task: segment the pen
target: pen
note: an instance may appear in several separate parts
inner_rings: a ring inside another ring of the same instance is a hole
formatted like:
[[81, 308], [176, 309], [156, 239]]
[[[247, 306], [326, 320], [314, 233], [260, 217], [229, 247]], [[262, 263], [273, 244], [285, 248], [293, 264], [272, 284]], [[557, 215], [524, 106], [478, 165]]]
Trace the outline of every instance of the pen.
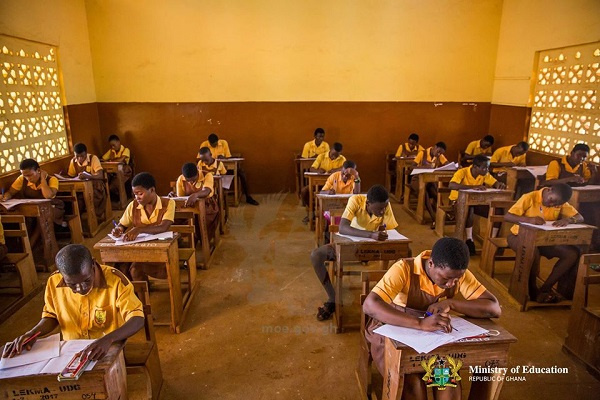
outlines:
[[[428, 312], [426, 312], [424, 317], [428, 317], [433, 315], [432, 313], [427, 311]], [[458, 330], [454, 327], [451, 328], [455, 331], [456, 331]]]
[[36, 338], [41, 334], [41, 331], [38, 331], [33, 335], [28, 338], [24, 341], [22, 346], [26, 345], [27, 344]]
[[115, 228], [118, 228], [118, 224], [116, 223], [114, 219], [113, 218], [112, 222]]

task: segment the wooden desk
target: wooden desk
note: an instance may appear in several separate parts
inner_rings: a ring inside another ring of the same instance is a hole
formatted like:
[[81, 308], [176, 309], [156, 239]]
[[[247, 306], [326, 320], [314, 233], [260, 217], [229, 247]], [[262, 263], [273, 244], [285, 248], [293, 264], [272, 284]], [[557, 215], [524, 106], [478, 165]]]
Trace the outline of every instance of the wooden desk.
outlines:
[[[492, 333], [498, 335], [480, 338], [465, 339], [436, 348], [431, 354], [418, 354], [415, 350], [404, 344], [385, 337], [385, 360], [384, 381], [382, 398], [386, 400], [401, 400], [405, 374], [417, 373], [425, 375], [425, 371], [421, 365], [421, 361], [429, 359], [434, 356], [450, 356], [463, 362], [461, 369], [463, 383], [467, 380], [465, 376], [471, 366], [507, 368], [508, 364], [508, 353], [510, 344], [514, 343], [518, 340], [500, 325], [488, 319], [476, 319], [466, 318], [471, 322], [488, 330]], [[504, 374], [498, 373], [498, 380], [495, 384], [489, 399], [498, 399], [503, 383]]]
[[47, 399], [64, 400], [87, 399], [113, 399], [128, 400], [127, 387], [126, 369], [123, 351], [124, 342], [117, 342], [111, 346], [106, 356], [97, 363], [91, 371], [84, 372], [78, 380], [58, 382], [56, 374], [42, 374], [12, 378], [0, 379], [0, 397], [17, 400], [32, 400]]
[[301, 198], [301, 193], [303, 189], [306, 185], [306, 180], [303, 173], [308, 171], [314, 162], [316, 158], [306, 158], [298, 157], [294, 159], [295, 163], [296, 187], [296, 192], [298, 197]]
[[463, 190], [459, 190], [458, 197], [455, 206], [456, 219], [455, 232], [454, 238], [455, 237], [461, 240], [465, 240], [465, 229], [469, 206], [484, 205], [489, 205], [491, 201], [505, 201], [512, 200], [513, 196], [513, 192], [509, 190], [504, 190], [500, 191], [494, 190], [479, 191]]
[[[585, 227], [573, 229], [559, 229], [547, 231], [531, 225], [519, 224], [518, 243], [515, 266], [510, 280], [509, 293], [521, 306], [520, 310], [525, 311], [530, 307], [546, 305], [529, 300], [528, 284], [531, 270], [534, 260], [535, 248], [541, 246], [570, 245], [589, 246], [591, 242], [594, 227], [586, 225]], [[560, 305], [566, 305], [566, 302], [561, 302]]]
[[[106, 161], [108, 162], [101, 162], [103, 169], [108, 173], [115, 174], [118, 182], [119, 198], [119, 208], [124, 210], [128, 203], [127, 195], [125, 187], [125, 179], [123, 171], [124, 163], [120, 162]], [[110, 201], [110, 195], [106, 200]]]
[[573, 193], [569, 203], [578, 210], [582, 202], [583, 203], [596, 202], [600, 202], [600, 185], [588, 185], [590, 186], [577, 187], [573, 187]]
[[229, 171], [233, 171], [234, 179], [233, 183], [234, 185], [234, 197], [233, 206], [235, 207], [239, 206], [241, 195], [240, 179], [239, 178], [238, 172], [240, 168], [240, 165], [245, 159], [241, 157], [234, 157], [230, 158], [220, 158], [219, 161], [222, 161], [225, 168]]
[[425, 192], [427, 183], [437, 183], [438, 178], [447, 177], [452, 177], [457, 170], [449, 170], [447, 171], [435, 171], [423, 173], [417, 175], [413, 175], [413, 179], [418, 179], [418, 184], [417, 205], [416, 210], [410, 209], [410, 193], [408, 192], [404, 193], [404, 200], [403, 207], [407, 213], [408, 213], [420, 224], [425, 224], [425, 218], [424, 214], [425, 208]]
[[[212, 258], [212, 254], [210, 246], [210, 241], [208, 231], [208, 226], [206, 214], [206, 208], [205, 199], [203, 198], [197, 200], [194, 207], [185, 207], [185, 200], [181, 199], [174, 199], [176, 206], [176, 212], [192, 212], [195, 216], [195, 223], [199, 230], [201, 243], [201, 249], [204, 263], [202, 268], [208, 269]], [[220, 228], [218, 225], [215, 229], [215, 250], [218, 245], [220, 240]]]
[[349, 261], [383, 261], [383, 268], [387, 269], [389, 261], [395, 261], [401, 258], [409, 257], [411, 252], [410, 247], [411, 239], [399, 240], [373, 241], [366, 241], [356, 242], [350, 239], [340, 236], [336, 233], [333, 237], [333, 244], [335, 249], [336, 259], [335, 263], [336, 267], [334, 284], [336, 303], [335, 315], [336, 333], [343, 333], [343, 296], [342, 296], [344, 269], [344, 262]]
[[93, 237], [109, 223], [112, 221], [112, 207], [109, 192], [109, 188], [105, 185], [106, 196], [107, 196], [105, 204], [105, 219], [103, 223], [99, 224], [94, 205], [94, 190], [92, 180], [59, 180], [59, 191], [75, 191], [83, 194], [84, 202], [86, 209], [87, 219], [87, 229], [84, 228], [84, 235], [88, 237]]
[[179, 235], [175, 234], [173, 239], [167, 240], [159, 240], [119, 246], [115, 246], [113, 240], [108, 237], [105, 237], [94, 245], [94, 249], [99, 251], [102, 263], [136, 262], [145, 262], [162, 263], [166, 264], [167, 277], [170, 295], [171, 318], [169, 323], [155, 322], [155, 325], [169, 325], [172, 332], [179, 333], [196, 287], [196, 282], [189, 282], [187, 291], [182, 295], [177, 240]]
[[348, 200], [353, 194], [344, 194], [328, 195], [317, 193], [316, 196], [316, 221], [315, 238], [317, 247], [322, 245], [325, 223], [323, 212], [335, 209], [345, 208]]
[[404, 195], [405, 175], [405, 171], [406, 167], [413, 165], [415, 157], [396, 157], [392, 160], [394, 160], [396, 164], [395, 168], [396, 170], [396, 183], [394, 195], [396, 201], [401, 202], [402, 196]]
[[50, 271], [55, 262], [55, 258], [58, 251], [58, 246], [55, 235], [54, 226], [54, 212], [51, 204], [51, 200], [47, 199], [32, 203], [24, 203], [17, 206], [8, 211], [2, 207], [0, 207], [0, 213], [7, 214], [22, 215], [26, 217], [33, 217], [37, 218], [40, 227], [43, 244], [44, 258], [44, 263]]
[[223, 177], [220, 175], [213, 175], [214, 183], [214, 191], [217, 193], [220, 212], [219, 214], [220, 222], [219, 226], [221, 235], [227, 232], [226, 222], [228, 221], [229, 212], [228, 214], [228, 207], [221, 179]]
[[514, 195], [514, 199], [517, 200], [524, 194], [523, 192], [522, 183], [525, 181], [533, 182], [533, 189], [535, 190], [539, 185], [539, 181], [538, 177], [533, 175], [530, 171], [520, 168], [515, 168], [511, 167], [506, 169], [507, 178], [506, 180], [507, 190], [513, 191]]
[[327, 180], [331, 173], [304, 172], [304, 176], [308, 181], [309, 195], [308, 214], [310, 231], [315, 229], [315, 222], [312, 217], [311, 214], [315, 207], [315, 190], [319, 189], [318, 187], [324, 186]]

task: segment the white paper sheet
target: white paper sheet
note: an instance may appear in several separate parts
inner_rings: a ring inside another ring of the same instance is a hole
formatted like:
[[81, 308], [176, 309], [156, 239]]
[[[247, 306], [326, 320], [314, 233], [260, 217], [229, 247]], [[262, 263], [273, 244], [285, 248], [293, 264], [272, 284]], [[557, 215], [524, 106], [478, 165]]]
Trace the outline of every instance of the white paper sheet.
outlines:
[[575, 191], [583, 191], [596, 190], [600, 190], [600, 185], [585, 185], [587, 186], [573, 187], [571, 188]]
[[232, 157], [228, 158], [223, 158], [217, 159], [223, 162], [232, 161], [243, 161], [246, 159], [242, 157]]
[[526, 170], [535, 177], [539, 176], [540, 175], [544, 175], [546, 172], [548, 167], [547, 165], [543, 165], [541, 166], [523, 166], [525, 167], [519, 166], [513, 167], [514, 169], [519, 170]]
[[483, 192], [503, 192], [507, 191], [503, 189], [490, 188], [486, 188], [486, 190], [465, 189], [460, 189], [460, 192], [480, 193]]
[[432, 169], [433, 168], [415, 168], [412, 170], [410, 175], [416, 175], [420, 174], [433, 172], [438, 171], [450, 171], [457, 170], [458, 168], [458, 164], [454, 162], [451, 162], [441, 167]]
[[54, 174], [54, 176], [60, 180], [65, 181], [81, 181], [83, 180], [78, 177], [71, 177], [58, 174]]
[[122, 236], [118, 238], [111, 234], [107, 234], [111, 239], [115, 240], [115, 246], [129, 245], [153, 240], [164, 240], [173, 238], [173, 231], [168, 231], [158, 234], [152, 234], [140, 233], [136, 239], [131, 241], [124, 241]]
[[409, 346], [420, 353], [428, 353], [440, 346], [468, 337], [480, 335], [489, 331], [459, 317], [452, 317], [452, 325], [455, 329], [450, 333], [446, 333], [439, 331], [433, 332], [429, 332], [408, 328], [391, 325], [385, 325], [374, 330], [374, 332], [403, 343]]
[[0, 205], [4, 207], [6, 210], [10, 210], [16, 207], [21, 204], [33, 204], [46, 202], [49, 200], [45, 199], [12, 199], [0, 202]]
[[[355, 242], [381, 242], [374, 239], [368, 238], [358, 237], [349, 235], [345, 235], [337, 233], [335, 234], [341, 237], [347, 238]], [[408, 238], [404, 236], [395, 230], [387, 230], [388, 235], [388, 239], [385, 241], [398, 240], [408, 240]]]
[[317, 196], [328, 198], [349, 198], [355, 194], [334, 194], [318, 193]]
[[534, 227], [538, 229], [549, 231], [556, 230], [570, 229], [574, 229], [589, 228], [589, 226], [584, 224], [570, 224], [566, 226], [561, 227], [557, 227], [553, 226], [554, 221], [546, 221], [545, 225], [537, 225], [529, 223], [520, 223], [520, 225], [526, 225]]
[[234, 176], [235, 175], [221, 175], [221, 183], [223, 188], [226, 189], [230, 189], [233, 182]]
[[0, 358], [0, 370], [3, 369], [16, 367], [40, 362], [41, 361], [46, 361], [52, 358], [60, 356], [60, 348], [59, 333], [46, 338], [38, 339], [30, 351], [23, 350], [21, 354], [12, 358]]

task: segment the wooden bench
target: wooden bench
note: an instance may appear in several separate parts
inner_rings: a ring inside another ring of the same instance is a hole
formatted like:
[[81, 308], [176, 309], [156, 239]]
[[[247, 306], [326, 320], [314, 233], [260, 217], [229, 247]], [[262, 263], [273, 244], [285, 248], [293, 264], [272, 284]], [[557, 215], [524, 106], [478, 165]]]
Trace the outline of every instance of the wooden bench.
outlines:
[[455, 225], [454, 214], [454, 207], [449, 198], [451, 191], [448, 186], [452, 177], [440, 177], [437, 183], [437, 205], [435, 219], [435, 233], [440, 237], [445, 237], [445, 225]]
[[64, 202], [65, 204], [65, 209], [70, 208], [72, 213], [68, 214], [65, 211], [64, 221], [67, 222], [71, 236], [71, 243], [76, 244], [82, 244], [84, 239], [78, 200], [75, 190], [72, 188], [69, 190], [65, 190], [58, 192], [56, 198]]
[[[495, 274], [495, 260], [515, 260], [514, 256], [497, 255], [498, 250], [504, 250], [509, 248], [507, 238], [511, 224], [504, 221], [504, 216], [507, 212], [515, 203], [515, 201], [494, 201], [490, 203], [490, 207], [484, 240], [479, 268], [486, 274], [493, 279]], [[496, 237], [492, 235], [494, 223], [502, 224]]]

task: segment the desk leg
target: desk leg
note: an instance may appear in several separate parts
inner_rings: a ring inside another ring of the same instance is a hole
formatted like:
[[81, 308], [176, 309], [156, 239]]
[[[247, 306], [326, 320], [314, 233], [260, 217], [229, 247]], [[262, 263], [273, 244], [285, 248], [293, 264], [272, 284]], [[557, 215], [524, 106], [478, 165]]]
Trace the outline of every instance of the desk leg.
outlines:
[[382, 400], [400, 400], [402, 395], [404, 380], [404, 376], [400, 371], [400, 367], [402, 351], [395, 348], [395, 347], [390, 339], [386, 337], [385, 340], [385, 351], [384, 382], [382, 394]]
[[302, 173], [301, 168], [301, 163], [296, 161], [295, 164], [295, 173], [296, 177], [295, 181], [296, 191], [297, 197], [300, 198], [301, 196], [301, 177]]
[[336, 246], [336, 261], [335, 280], [334, 284], [335, 294], [335, 311], [336, 333], [343, 333], [343, 291], [342, 293], [343, 285], [343, 262], [341, 259], [340, 250], [339, 252], [340, 246]]
[[181, 288], [181, 283], [179, 265], [178, 247], [176, 242], [171, 246], [170, 246], [168, 251], [167, 274], [170, 295], [171, 311], [171, 321], [170, 328], [173, 333], [181, 333], [182, 316], [183, 308]]
[[321, 238], [323, 237], [323, 213], [320, 206], [321, 202], [317, 201], [316, 208], [316, 223], [315, 236], [316, 246], [319, 247], [320, 245]]
[[107, 399], [117, 399], [126, 400], [128, 399], [127, 388], [127, 383], [126, 366], [123, 351], [120, 351], [118, 356], [114, 363], [109, 367], [104, 376], [104, 382], [107, 392]]
[[207, 226], [206, 214], [205, 205], [204, 201], [200, 201], [200, 210], [197, 216], [198, 223], [198, 227], [200, 232], [200, 236], [203, 259], [203, 269], [208, 269], [211, 254], [210, 249], [210, 244]]
[[402, 198], [402, 196], [404, 192], [404, 168], [400, 166], [400, 162], [396, 162], [396, 180], [395, 193], [396, 201], [400, 202]]
[[[86, 209], [88, 225], [89, 232], [90, 236], [95, 234], [98, 226], [98, 220], [95, 211], [94, 201], [93, 184], [86, 184], [84, 191], [84, 202]], [[107, 215], [107, 219], [111, 217], [110, 215]]]
[[[404, 195], [403, 200], [403, 204], [404, 208], [407, 212], [411, 212], [410, 205], [410, 188], [404, 188], [403, 193]], [[413, 177], [413, 179], [417, 179], [417, 177]]]
[[494, 373], [492, 374], [482, 374], [477, 376], [482, 376], [488, 378], [489, 380], [484, 382], [482, 381], [472, 383], [470, 390], [468, 400], [479, 400], [483, 399], [488, 400], [498, 400], [504, 381], [506, 373]]
[[309, 199], [308, 214], [310, 231], [315, 229], [315, 223], [313, 219], [312, 214], [314, 210], [314, 190], [315, 184], [314, 186], [310, 180], [309, 181]]
[[234, 203], [235, 207], [238, 207], [240, 202], [240, 195], [241, 197], [240, 190], [240, 185], [239, 181], [238, 166], [236, 162], [234, 169]]
[[518, 301], [521, 305], [521, 311], [524, 311], [528, 298], [528, 287], [531, 270], [535, 256], [535, 246], [534, 246], [536, 234], [535, 230], [531, 229], [521, 229], [518, 236], [519, 240], [516, 255], [515, 267], [512, 274], [510, 282], [509, 291], [510, 295]]
[[467, 205], [464, 197], [459, 196], [455, 207], [456, 217], [455, 215], [456, 221], [454, 237], [460, 240], [465, 240], [465, 232], [466, 220], [468, 212], [468, 205]]
[[[125, 188], [125, 182], [123, 172], [121, 168], [120, 167], [116, 174], [117, 176], [119, 195], [119, 208], [123, 210], [126, 208], [127, 204], [127, 196]], [[110, 196], [109, 195], [106, 202], [110, 202]]]
[[58, 246], [55, 235], [53, 223], [54, 223], [54, 213], [52, 205], [48, 203], [41, 203], [39, 206], [39, 211], [38, 222], [41, 232], [43, 242], [44, 256], [46, 266], [49, 271], [54, 264], [56, 255], [58, 251]]
[[425, 196], [425, 192], [426, 184], [423, 179], [421, 174], [418, 176], [419, 182], [419, 188], [417, 206], [416, 212], [415, 216], [418, 223], [423, 225], [424, 220]]
[[220, 233], [225, 235], [226, 231], [226, 225], [228, 213], [227, 203], [225, 197], [225, 195], [223, 189], [222, 184], [219, 184], [218, 194], [219, 198], [219, 203], [220, 211], [219, 209], [220, 225]]

